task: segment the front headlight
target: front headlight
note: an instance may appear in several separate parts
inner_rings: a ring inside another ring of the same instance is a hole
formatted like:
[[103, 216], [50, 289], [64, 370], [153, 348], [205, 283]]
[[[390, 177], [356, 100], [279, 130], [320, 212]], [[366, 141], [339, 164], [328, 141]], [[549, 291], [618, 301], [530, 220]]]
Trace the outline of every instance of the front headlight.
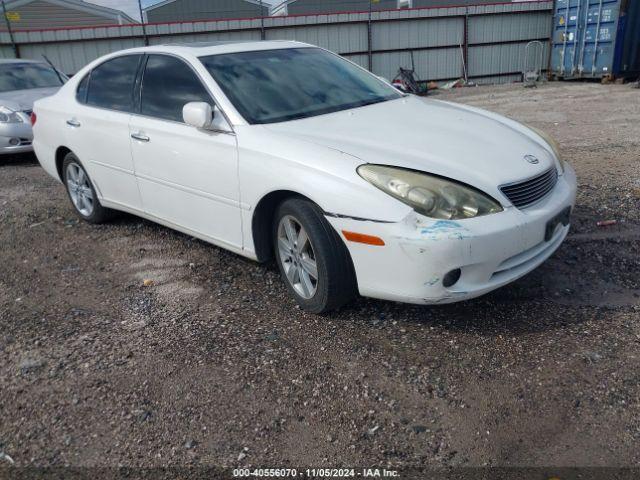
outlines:
[[529, 125], [525, 126], [530, 129], [544, 140], [549, 146], [556, 158], [558, 162], [561, 172], [564, 173], [564, 161], [561, 156], [559, 146], [555, 139], [545, 132]]
[[9, 108], [4, 106], [0, 106], [0, 123], [23, 123], [23, 119], [13, 110]]
[[383, 191], [413, 208], [416, 212], [431, 218], [453, 220], [471, 218], [498, 212], [503, 210], [500, 204], [482, 192], [454, 181], [431, 175], [401, 168], [378, 165], [366, 164], [358, 167], [357, 172], [364, 179]]

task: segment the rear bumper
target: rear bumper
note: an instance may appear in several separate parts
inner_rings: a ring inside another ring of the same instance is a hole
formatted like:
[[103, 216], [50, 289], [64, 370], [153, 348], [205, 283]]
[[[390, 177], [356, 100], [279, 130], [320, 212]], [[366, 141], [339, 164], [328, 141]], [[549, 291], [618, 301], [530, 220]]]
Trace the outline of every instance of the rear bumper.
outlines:
[[[522, 211], [510, 206], [501, 213], [473, 219], [454, 221], [436, 221], [412, 213], [401, 223], [384, 223], [332, 217], [326, 217], [337, 231], [348, 230], [376, 236], [384, 240], [385, 246], [375, 246], [345, 241], [353, 261], [361, 295], [381, 299], [420, 304], [450, 303], [477, 297], [518, 279], [537, 267], [556, 251], [568, 233], [570, 226], [558, 225], [550, 239], [545, 241], [546, 224], [565, 209], [575, 204], [576, 180], [574, 171], [568, 165], [565, 174], [561, 176], [554, 190], [541, 202]], [[444, 275], [455, 269], [461, 269], [460, 279], [448, 288], [443, 285]]]

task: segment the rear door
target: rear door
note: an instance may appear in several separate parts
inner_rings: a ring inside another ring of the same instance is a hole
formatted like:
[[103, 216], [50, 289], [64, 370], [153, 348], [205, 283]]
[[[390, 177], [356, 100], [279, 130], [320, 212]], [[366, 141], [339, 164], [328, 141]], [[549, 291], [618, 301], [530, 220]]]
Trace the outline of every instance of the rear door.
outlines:
[[195, 101], [215, 105], [212, 96], [192, 67], [182, 59], [171, 55], [151, 54], [146, 59], [140, 87], [138, 113], [132, 116], [130, 125], [131, 147], [135, 164], [135, 168], [144, 208], [147, 213], [179, 228], [207, 238], [234, 249], [242, 248], [241, 219], [239, 204], [238, 161], [236, 138], [228, 125], [215, 131], [198, 129], [183, 123], [182, 111], [184, 104]]
[[135, 80], [143, 55], [125, 55], [108, 60], [94, 68], [79, 84], [76, 97], [79, 104], [66, 116], [66, 136], [71, 147], [87, 170], [101, 198], [118, 205], [138, 210], [142, 209], [142, 203], [135, 177], [129, 137], [129, 123], [134, 106], [133, 95]]

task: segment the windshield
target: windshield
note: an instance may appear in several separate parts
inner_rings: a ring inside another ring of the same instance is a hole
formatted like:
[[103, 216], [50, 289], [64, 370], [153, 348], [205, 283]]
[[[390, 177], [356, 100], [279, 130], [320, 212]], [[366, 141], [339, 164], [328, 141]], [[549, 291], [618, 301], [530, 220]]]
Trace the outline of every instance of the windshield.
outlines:
[[400, 93], [374, 76], [338, 56], [317, 48], [295, 48], [234, 53], [200, 57], [201, 61], [242, 116], [250, 123], [272, 123], [304, 118], [368, 105], [402, 97]]
[[56, 72], [48, 66], [37, 64], [23, 64], [9, 63], [7, 64], [0, 64], [0, 92], [5, 92], [9, 91], [61, 86], [62, 83]]

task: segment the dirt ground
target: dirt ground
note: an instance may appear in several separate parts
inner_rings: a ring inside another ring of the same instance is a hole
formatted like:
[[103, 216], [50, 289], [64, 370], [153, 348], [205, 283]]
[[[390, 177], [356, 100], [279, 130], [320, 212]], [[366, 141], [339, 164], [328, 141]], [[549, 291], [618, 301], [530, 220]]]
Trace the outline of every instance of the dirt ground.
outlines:
[[[528, 276], [485, 297], [451, 306], [419, 307], [362, 299], [328, 318], [302, 313], [290, 300], [274, 266], [263, 266], [128, 214], [108, 225], [93, 226], [77, 221], [62, 188], [29, 156], [0, 161], [0, 465], [31, 466], [204, 466], [313, 467], [638, 466], [640, 456], [640, 91], [624, 85], [556, 83], [533, 89], [511, 86], [470, 88], [436, 96], [497, 111], [552, 133], [579, 175], [579, 194], [570, 237], [551, 259]], [[616, 226], [597, 227], [597, 220], [617, 219]]]

